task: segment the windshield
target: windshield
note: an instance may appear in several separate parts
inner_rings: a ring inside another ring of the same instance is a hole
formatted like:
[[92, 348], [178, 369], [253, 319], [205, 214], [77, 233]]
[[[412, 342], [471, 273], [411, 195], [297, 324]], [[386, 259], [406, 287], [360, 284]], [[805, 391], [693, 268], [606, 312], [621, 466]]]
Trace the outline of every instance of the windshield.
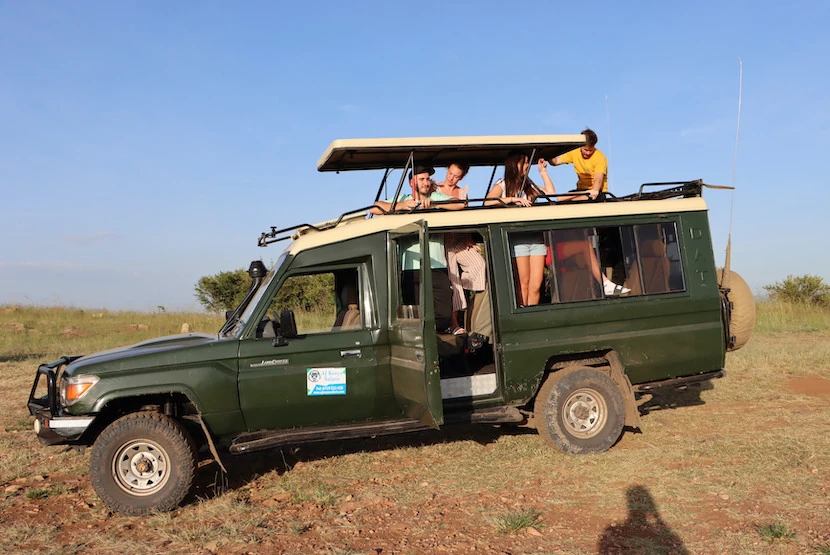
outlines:
[[259, 287], [242, 313], [240, 314], [235, 323], [224, 335], [227, 337], [232, 337], [239, 338], [246, 323], [249, 321], [277, 272], [287, 255], [288, 248], [286, 248], [272, 267], [268, 274]]

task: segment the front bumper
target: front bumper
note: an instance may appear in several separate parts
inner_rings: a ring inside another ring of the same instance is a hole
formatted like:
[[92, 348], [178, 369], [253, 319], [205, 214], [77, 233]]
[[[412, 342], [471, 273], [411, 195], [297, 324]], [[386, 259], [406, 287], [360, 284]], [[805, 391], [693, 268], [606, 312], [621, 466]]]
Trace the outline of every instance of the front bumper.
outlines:
[[94, 417], [60, 417], [52, 418], [44, 414], [38, 413], [34, 423], [34, 430], [40, 442], [47, 445], [75, 444], [94, 420]]
[[[93, 421], [95, 417], [89, 416], [74, 416], [66, 414], [59, 405], [58, 390], [58, 384], [60, 373], [66, 365], [79, 358], [79, 356], [69, 357], [65, 356], [55, 362], [39, 365], [27, 404], [30, 414], [35, 416], [34, 429], [36, 434], [41, 442], [48, 445], [71, 444], [77, 442]], [[47, 394], [40, 397], [35, 397], [41, 377], [47, 380]]]

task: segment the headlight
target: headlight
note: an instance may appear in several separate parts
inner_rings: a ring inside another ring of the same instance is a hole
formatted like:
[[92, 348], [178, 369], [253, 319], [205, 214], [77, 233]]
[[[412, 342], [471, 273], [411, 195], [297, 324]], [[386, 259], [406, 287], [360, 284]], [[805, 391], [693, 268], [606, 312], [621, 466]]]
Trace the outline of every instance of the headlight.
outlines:
[[62, 406], [70, 406], [80, 399], [93, 385], [99, 381], [99, 377], [92, 375], [79, 375], [77, 376], [63, 377], [60, 382], [60, 400]]

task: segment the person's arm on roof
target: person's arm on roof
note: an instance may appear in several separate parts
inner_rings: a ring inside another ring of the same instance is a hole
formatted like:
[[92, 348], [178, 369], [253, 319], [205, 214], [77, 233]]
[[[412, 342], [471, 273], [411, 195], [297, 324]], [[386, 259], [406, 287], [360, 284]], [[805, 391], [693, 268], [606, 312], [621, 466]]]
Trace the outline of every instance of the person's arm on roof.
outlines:
[[573, 159], [572, 157], [574, 152], [578, 151], [579, 149], [574, 150], [554, 158], [550, 160], [550, 164], [554, 166], [573, 163]]
[[592, 184], [591, 188], [587, 191], [591, 200], [596, 199], [599, 194], [602, 190], [603, 185], [605, 177], [605, 173], [597, 173], [593, 175]]
[[[392, 210], [392, 202], [384, 201], [376, 201], [370, 211], [370, 213], [377, 215], [388, 213]], [[395, 211], [408, 211], [414, 209], [419, 205], [418, 201], [410, 198], [410, 199], [399, 201], [395, 204]]]
[[519, 197], [502, 197], [504, 184], [501, 182], [497, 182], [488, 193], [486, 198], [491, 199], [500, 199], [505, 204], [503, 204], [497, 200], [485, 201], [485, 206], [488, 206], [517, 204], [521, 206], [529, 206], [532, 204], [528, 199]]
[[538, 161], [538, 169], [543, 181], [544, 185], [544, 194], [548, 195], [552, 195], [556, 194], [555, 186], [553, 182], [548, 174], [547, 169], [548, 162], [541, 158]]
[[594, 156], [598, 155], [598, 165], [596, 168], [592, 178], [592, 185], [589, 193], [592, 200], [597, 198], [597, 197], [603, 189], [605, 182], [608, 169], [608, 164], [607, 159], [600, 151], [595, 151]]

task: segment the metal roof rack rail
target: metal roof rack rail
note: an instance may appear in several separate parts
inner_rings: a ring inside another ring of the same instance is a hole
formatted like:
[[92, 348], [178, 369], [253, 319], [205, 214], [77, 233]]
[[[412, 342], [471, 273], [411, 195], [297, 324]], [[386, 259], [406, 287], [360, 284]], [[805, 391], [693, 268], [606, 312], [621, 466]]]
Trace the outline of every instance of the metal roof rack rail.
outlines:
[[[619, 197], [609, 192], [605, 193], [607, 199], [598, 202], [609, 202], [701, 197], [703, 188], [732, 189], [732, 187], [705, 184], [699, 179], [691, 181], [649, 183], [641, 185], [637, 193]], [[269, 231], [262, 233], [258, 239], [258, 246], [262, 247], [310, 232], [318, 232], [334, 228], [345, 221], [372, 214], [370, 210], [374, 209], [385, 215], [393, 214], [412, 213], [417, 207], [410, 210], [386, 210], [374, 204], [345, 212], [336, 219], [316, 224], [304, 223], [280, 229], [272, 225]], [[440, 210], [443, 205], [453, 204], [463, 202], [467, 204], [464, 210], [486, 210], [510, 207], [502, 198], [474, 198], [472, 199], [456, 199], [432, 202], [427, 212]], [[587, 192], [574, 191], [536, 197], [540, 201], [533, 206], [548, 206], [554, 204], [557, 197], [587, 194]], [[643, 190], [648, 187], [665, 187], [672, 186], [661, 190], [647, 192]], [[568, 202], [570, 206], [581, 201]]]
[[[641, 185], [638, 192], [624, 197], [619, 197], [619, 200], [660, 200], [674, 198], [683, 198], [698, 197], [702, 196], [702, 188], [704, 185], [701, 179], [696, 180], [673, 182], [666, 182], [646, 183]], [[648, 187], [666, 187], [671, 186], [663, 190], [647, 192], [643, 190]]]

